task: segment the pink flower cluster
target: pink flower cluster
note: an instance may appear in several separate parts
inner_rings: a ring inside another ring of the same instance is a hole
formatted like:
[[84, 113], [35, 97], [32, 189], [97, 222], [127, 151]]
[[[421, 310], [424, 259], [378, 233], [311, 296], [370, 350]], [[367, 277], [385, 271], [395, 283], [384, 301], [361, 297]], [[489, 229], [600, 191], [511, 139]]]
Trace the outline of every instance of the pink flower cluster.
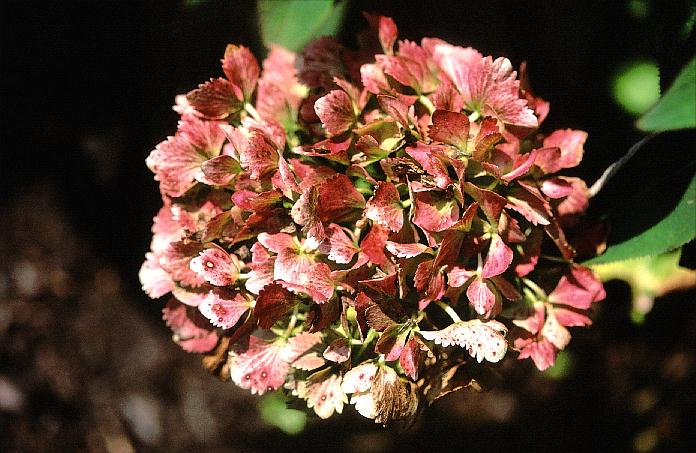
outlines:
[[397, 39], [397, 27], [389, 17], [370, 17], [376, 49], [347, 50], [329, 37], [310, 43], [301, 57], [274, 47], [261, 67], [247, 48], [229, 45], [222, 60], [223, 77], [212, 79], [177, 100], [175, 110], [182, 115], [176, 134], [158, 145], [146, 160], [160, 186], [164, 205], [154, 219], [152, 247], [139, 273], [143, 288], [153, 299], [172, 293], [163, 311], [176, 342], [187, 351], [205, 353], [204, 364], [214, 372], [255, 394], [282, 389], [302, 399], [323, 419], [351, 403], [363, 415], [381, 423], [411, 417], [439, 396], [465, 386], [476, 386], [482, 370], [501, 361], [512, 348], [520, 359], [530, 358], [540, 370], [550, 367], [571, 338], [568, 327], [589, 325], [588, 309], [605, 297], [603, 287], [590, 270], [574, 262], [575, 252], [564, 233], [588, 207], [587, 187], [581, 179], [556, 174], [581, 163], [586, 132], [560, 129], [545, 136], [538, 131], [550, 104], [532, 94], [506, 58], [494, 58], [429, 37], [418, 43]]

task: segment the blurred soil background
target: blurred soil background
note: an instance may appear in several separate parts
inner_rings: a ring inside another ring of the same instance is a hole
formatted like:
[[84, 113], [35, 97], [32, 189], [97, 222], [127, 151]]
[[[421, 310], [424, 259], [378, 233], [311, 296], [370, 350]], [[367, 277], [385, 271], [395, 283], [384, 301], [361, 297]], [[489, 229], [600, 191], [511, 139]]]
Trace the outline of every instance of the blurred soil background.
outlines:
[[[140, 290], [137, 273], [149, 245], [151, 220], [160, 205], [158, 189], [143, 161], [153, 146], [175, 131], [177, 114], [170, 110], [174, 97], [219, 74], [219, 59], [227, 42], [247, 44], [259, 56], [263, 54], [255, 22], [255, 3], [248, 1], [38, 2], [5, 0], [0, 5], [0, 135], [0, 452], [107, 451], [305, 452], [478, 451], [696, 451], [696, 294], [693, 290], [660, 297], [641, 325], [630, 321], [631, 297], [627, 284], [611, 281], [592, 328], [572, 331], [575, 338], [556, 369], [540, 374], [528, 363], [507, 362], [498, 388], [482, 394], [461, 392], [439, 400], [410, 430], [384, 429], [357, 415], [351, 407], [326, 422], [309, 417], [304, 430], [292, 437], [262, 420], [256, 407], [259, 398], [207, 374], [198, 357], [184, 352], [170, 340], [170, 331], [161, 320], [161, 302], [149, 300]], [[633, 129], [633, 119], [612, 98], [611, 81], [620, 66], [644, 58], [659, 64], [664, 88], [693, 53], [695, 36], [680, 36], [694, 2], [645, 0], [601, 2], [481, 2], [459, 1], [417, 2], [352, 0], [340, 39], [349, 46], [363, 25], [361, 10], [393, 16], [403, 38], [437, 37], [511, 59], [515, 65], [527, 59], [532, 87], [553, 106], [544, 130], [567, 127], [589, 131], [585, 160], [575, 173], [592, 182], [641, 136]], [[663, 174], [675, 181], [672, 189], [645, 203], [646, 209], [668, 207], [683, 191], [685, 179], [678, 156], [694, 152], [694, 134], [680, 133], [657, 138], [641, 151], [648, 158], [627, 167], [596, 199], [594, 213], [607, 212]], [[682, 265], [695, 268], [693, 243], [682, 255]]]

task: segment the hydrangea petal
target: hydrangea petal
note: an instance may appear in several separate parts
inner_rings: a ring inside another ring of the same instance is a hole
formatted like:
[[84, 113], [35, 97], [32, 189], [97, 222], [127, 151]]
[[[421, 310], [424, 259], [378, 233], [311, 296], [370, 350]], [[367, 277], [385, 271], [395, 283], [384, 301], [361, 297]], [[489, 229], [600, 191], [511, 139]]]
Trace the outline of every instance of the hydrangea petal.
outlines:
[[176, 343], [188, 352], [195, 352], [200, 353], [207, 352], [213, 349], [218, 341], [218, 336], [216, 332], [210, 328], [206, 328], [206, 324], [209, 326], [207, 319], [203, 318], [195, 308], [190, 308], [173, 298], [167, 302], [163, 310], [163, 317], [167, 325], [173, 330], [173, 338]]
[[553, 292], [548, 297], [549, 302], [566, 305], [580, 309], [588, 309], [594, 303], [603, 300], [606, 296], [602, 283], [596, 278], [591, 269], [575, 264], [570, 267], [570, 272], [562, 276]]
[[286, 375], [291, 365], [282, 359], [283, 343], [270, 342], [253, 335], [249, 337], [247, 348], [237, 347], [232, 349], [229, 360], [230, 370], [230, 377], [235, 384], [242, 388], [250, 390], [252, 394], [261, 394], [278, 389], [284, 384]]
[[507, 328], [501, 323], [497, 321], [493, 321], [483, 322], [479, 320], [471, 320], [454, 323], [444, 329], [437, 331], [421, 331], [420, 334], [426, 339], [446, 347], [452, 345], [457, 345], [468, 350], [471, 355], [476, 358], [479, 363], [484, 359], [494, 363], [500, 361], [504, 356], [507, 350], [507, 343], [505, 339], [507, 332]]
[[307, 407], [315, 412], [321, 419], [326, 419], [332, 416], [335, 412], [342, 413], [344, 404], [348, 404], [348, 399], [341, 387], [341, 376], [336, 374], [321, 371], [311, 376], [306, 380], [298, 383], [296, 392], [299, 397], [307, 401]]
[[432, 116], [432, 125], [429, 130], [429, 135], [430, 139], [452, 145], [462, 150], [466, 150], [469, 136], [469, 120], [466, 114], [457, 112], [442, 110], [435, 110]]
[[221, 60], [223, 71], [229, 80], [234, 84], [241, 89], [245, 100], [249, 100], [256, 86], [260, 71], [260, 68], [256, 59], [249, 49], [243, 46], [237, 46], [229, 44], [225, 51], [224, 58]]
[[344, 91], [340, 90], [332, 90], [330, 93], [318, 99], [315, 103], [315, 110], [324, 127], [329, 134], [336, 135], [340, 134], [352, 126], [355, 120], [355, 114], [350, 96]]
[[187, 100], [196, 111], [206, 117], [214, 119], [221, 119], [227, 117], [229, 114], [237, 112], [242, 108], [242, 101], [238, 98], [234, 85], [224, 78], [216, 78], [199, 85], [197, 89], [193, 90], [186, 95]]
[[380, 181], [373, 197], [366, 203], [365, 214], [367, 218], [377, 222], [395, 232], [400, 231], [403, 226], [403, 209], [398, 191], [392, 183]]
[[496, 305], [496, 297], [492, 290], [489, 287], [486, 281], [479, 277], [479, 278], [474, 279], [468, 287], [466, 293], [470, 303], [477, 313], [483, 316], [490, 317]]
[[502, 239], [499, 235], [493, 235], [491, 241], [488, 253], [481, 274], [482, 278], [489, 278], [501, 274], [506, 271], [512, 262], [513, 258], [513, 252]]
[[319, 252], [326, 254], [329, 260], [341, 264], [346, 264], [350, 263], [353, 257], [359, 250], [359, 249], [340, 226], [332, 223], [326, 229], [326, 239], [319, 247]]
[[215, 326], [225, 329], [231, 328], [238, 322], [241, 317], [252, 305], [250, 301], [244, 297], [241, 293], [224, 288], [214, 288], [198, 306], [199, 311]]
[[254, 315], [258, 321], [259, 327], [266, 329], [270, 328], [287, 313], [289, 309], [296, 305], [299, 301], [297, 297], [279, 284], [274, 283], [266, 286], [259, 292], [254, 309]]
[[191, 260], [189, 265], [191, 269], [211, 284], [218, 286], [225, 286], [230, 285], [238, 280], [240, 269], [242, 265], [236, 256], [228, 254], [227, 252], [220, 248], [215, 247], [204, 250], [196, 257]]

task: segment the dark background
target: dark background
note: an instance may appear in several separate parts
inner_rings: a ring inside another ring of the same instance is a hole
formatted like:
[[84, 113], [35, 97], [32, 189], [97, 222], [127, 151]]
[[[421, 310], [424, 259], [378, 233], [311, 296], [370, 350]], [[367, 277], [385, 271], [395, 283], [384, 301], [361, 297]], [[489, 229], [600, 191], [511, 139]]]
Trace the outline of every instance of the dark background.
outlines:
[[[573, 366], [565, 379], [552, 379], [523, 364], [510, 367], [500, 388], [482, 395], [461, 393], [438, 403], [408, 432], [385, 430], [359, 418], [350, 407], [328, 422], [310, 421], [304, 433], [291, 439], [258, 420], [253, 399], [232, 385], [215, 382], [196, 361], [169, 341], [167, 327], [159, 320], [161, 303], [150, 301], [140, 290], [137, 273], [149, 245], [151, 220], [160, 204], [157, 187], [143, 161], [152, 148], [176, 129], [177, 114], [170, 109], [175, 96], [220, 73], [219, 60], [228, 42], [248, 45], [259, 58], [262, 54], [253, 1], [60, 2], [3, 1], [0, 5], [0, 113], [0, 226], [5, 237], [0, 250], [0, 451], [142, 450], [147, 451], [307, 451], [331, 448], [341, 451], [451, 451], [455, 450], [570, 451], [696, 451], [693, 434], [696, 399], [696, 313], [694, 291], [660, 298], [642, 326], [630, 323], [630, 293], [624, 284], [612, 282], [592, 329], [576, 332], [570, 347]], [[592, 182], [640, 137], [631, 118], [611, 99], [610, 82], [620, 64], [636, 58], [649, 58], [659, 63], [663, 90], [694, 52], [694, 36], [684, 40], [680, 34], [693, 2], [645, 0], [649, 15], [637, 18], [624, 1], [476, 2], [450, 0], [421, 2], [352, 0], [340, 40], [349, 46], [364, 25], [361, 10], [393, 16], [404, 39], [434, 36], [519, 63], [526, 59], [533, 90], [551, 103], [551, 113], [542, 130], [573, 127], [589, 132], [584, 163], [572, 172]], [[643, 219], [613, 230], [615, 239], [650, 221], [650, 211], [665, 211], [676, 202], [693, 172], [694, 134], [681, 132], [663, 135], [650, 142], [593, 202], [592, 214], [621, 224], [621, 206], [640, 200]], [[695, 268], [693, 243], [681, 261]], [[658, 181], [668, 181], [661, 190], [652, 190]]]

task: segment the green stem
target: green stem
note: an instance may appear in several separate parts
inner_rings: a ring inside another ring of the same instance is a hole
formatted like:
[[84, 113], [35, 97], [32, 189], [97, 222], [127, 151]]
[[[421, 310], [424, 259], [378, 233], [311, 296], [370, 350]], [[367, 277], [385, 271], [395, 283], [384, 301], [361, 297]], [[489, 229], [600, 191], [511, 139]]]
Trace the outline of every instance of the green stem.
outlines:
[[432, 103], [426, 96], [422, 95], [420, 95], [418, 99], [420, 103], [426, 107], [431, 115], [435, 112], [435, 107]]
[[295, 305], [289, 324], [283, 335], [283, 337], [287, 339], [290, 335], [295, 327], [297, 321], [297, 317], [299, 310], [299, 305]]
[[254, 107], [249, 103], [245, 103], [244, 107], [245, 111], [249, 113], [252, 117], [258, 121], [262, 121], [261, 117]]

